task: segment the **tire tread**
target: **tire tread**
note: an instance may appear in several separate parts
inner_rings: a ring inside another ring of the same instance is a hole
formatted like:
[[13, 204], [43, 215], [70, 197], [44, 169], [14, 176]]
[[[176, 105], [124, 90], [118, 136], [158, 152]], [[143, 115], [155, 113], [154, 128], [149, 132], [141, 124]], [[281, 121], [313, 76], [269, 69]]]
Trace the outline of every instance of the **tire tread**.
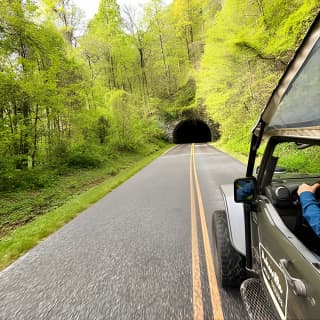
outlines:
[[240, 285], [246, 277], [245, 264], [245, 257], [243, 256], [234, 249], [231, 243], [226, 212], [222, 210], [214, 211], [213, 218], [213, 235], [215, 243], [218, 259], [217, 263], [218, 267], [218, 273], [221, 283], [222, 287], [239, 287]]

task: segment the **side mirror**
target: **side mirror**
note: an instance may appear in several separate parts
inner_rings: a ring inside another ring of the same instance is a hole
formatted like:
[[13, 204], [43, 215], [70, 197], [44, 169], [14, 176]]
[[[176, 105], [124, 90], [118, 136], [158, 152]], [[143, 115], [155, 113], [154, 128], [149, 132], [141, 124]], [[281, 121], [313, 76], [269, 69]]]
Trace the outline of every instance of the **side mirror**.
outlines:
[[[274, 173], [277, 174], [285, 173], [286, 172], [286, 168], [282, 167], [276, 167]], [[260, 170], [260, 166], [259, 165], [256, 169], [256, 175], [258, 175]]]
[[257, 182], [255, 177], [245, 177], [247, 178], [242, 178], [234, 180], [234, 198], [235, 202], [240, 203], [252, 203], [256, 198], [256, 188]]
[[286, 173], [286, 168], [282, 167], [276, 167], [274, 172], [275, 174], [279, 174]]

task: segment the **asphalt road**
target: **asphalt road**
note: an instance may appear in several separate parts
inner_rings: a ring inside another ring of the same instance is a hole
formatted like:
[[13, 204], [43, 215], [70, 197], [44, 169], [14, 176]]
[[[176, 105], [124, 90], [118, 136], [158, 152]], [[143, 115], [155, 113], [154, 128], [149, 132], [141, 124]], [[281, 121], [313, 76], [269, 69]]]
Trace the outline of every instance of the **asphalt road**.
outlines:
[[[214, 210], [224, 208], [218, 185], [231, 182], [235, 177], [244, 175], [244, 166], [223, 153], [203, 144], [195, 145], [195, 172], [192, 168], [191, 145], [180, 145], [156, 160], [147, 167], [37, 246], [0, 274], [0, 319], [6, 320], [33, 319], [180, 319], [212, 319], [214, 314], [218, 320], [220, 306], [225, 320], [238, 319], [245, 319], [243, 308], [238, 291], [226, 291], [219, 289], [214, 300], [212, 285], [212, 274], [208, 257], [208, 246], [204, 243], [207, 235], [211, 241], [211, 217]], [[197, 177], [202, 194], [204, 221], [200, 219], [200, 201], [196, 183]], [[202, 230], [207, 224], [208, 234]], [[200, 272], [197, 278], [197, 268]]]

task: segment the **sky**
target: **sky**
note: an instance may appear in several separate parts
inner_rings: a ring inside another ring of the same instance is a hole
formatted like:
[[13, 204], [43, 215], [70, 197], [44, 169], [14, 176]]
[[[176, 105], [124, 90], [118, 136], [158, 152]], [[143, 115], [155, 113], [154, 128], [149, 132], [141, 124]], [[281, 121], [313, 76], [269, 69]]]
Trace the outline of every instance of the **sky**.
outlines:
[[[92, 18], [97, 11], [100, 0], [74, 0], [74, 3], [83, 10], [85, 11], [86, 15], [86, 17], [88, 20]], [[122, 6], [135, 7], [140, 8], [138, 7], [142, 5], [149, 2], [151, 0], [118, 0], [117, 2]], [[163, 2], [168, 4], [172, 2], [172, 0], [166, 0]]]

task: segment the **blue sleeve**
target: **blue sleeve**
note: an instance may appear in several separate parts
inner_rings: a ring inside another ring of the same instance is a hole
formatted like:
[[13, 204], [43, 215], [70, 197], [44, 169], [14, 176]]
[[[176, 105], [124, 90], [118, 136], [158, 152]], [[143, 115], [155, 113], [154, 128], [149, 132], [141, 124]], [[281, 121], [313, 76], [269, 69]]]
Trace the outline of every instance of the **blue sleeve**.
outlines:
[[317, 235], [320, 237], [320, 205], [318, 200], [317, 200], [312, 192], [307, 191], [302, 193], [301, 192], [300, 199], [304, 217]]

